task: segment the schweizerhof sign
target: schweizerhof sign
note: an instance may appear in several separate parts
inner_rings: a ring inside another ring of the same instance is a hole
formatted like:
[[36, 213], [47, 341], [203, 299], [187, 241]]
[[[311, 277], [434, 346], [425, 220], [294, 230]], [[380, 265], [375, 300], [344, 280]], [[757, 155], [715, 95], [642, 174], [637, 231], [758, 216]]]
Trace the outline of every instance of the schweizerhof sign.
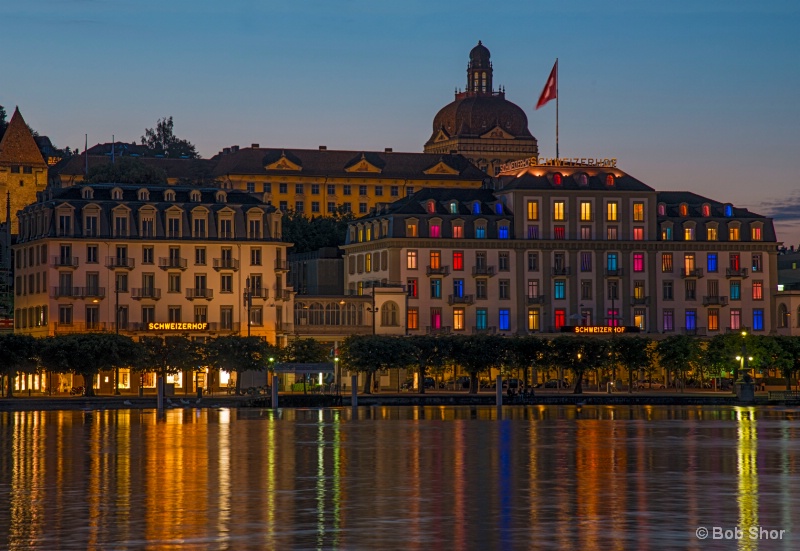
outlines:
[[208, 322], [149, 322], [147, 326], [147, 331], [207, 331], [209, 326]]
[[499, 169], [503, 172], [538, 166], [547, 167], [590, 167], [613, 168], [617, 166], [617, 158], [559, 158], [531, 157], [531, 158], [514, 161], [501, 165]]

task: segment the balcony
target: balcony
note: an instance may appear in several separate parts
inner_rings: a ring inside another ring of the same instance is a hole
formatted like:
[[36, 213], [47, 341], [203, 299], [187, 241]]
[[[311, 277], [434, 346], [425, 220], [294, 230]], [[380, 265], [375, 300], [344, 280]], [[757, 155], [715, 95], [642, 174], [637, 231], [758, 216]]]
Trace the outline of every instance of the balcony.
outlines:
[[495, 266], [473, 266], [472, 273], [473, 277], [477, 277], [481, 276], [492, 277], [495, 275]]
[[526, 300], [527, 304], [532, 305], [544, 305], [547, 301], [545, 295], [527, 295]]
[[51, 293], [51, 298], [57, 299], [62, 298], [81, 298], [82, 288], [78, 287], [66, 286], [59, 286], [57, 287], [53, 287]]
[[79, 264], [78, 257], [66, 256], [52, 256], [51, 259], [51, 266], [58, 268], [77, 268]]
[[567, 276], [571, 275], [571, 269], [572, 268], [568, 267], [558, 266], [560, 267], [553, 267], [551, 270], [551, 275], [554, 276]]
[[441, 266], [437, 267], [427, 266], [426, 271], [427, 276], [435, 275], [448, 276], [450, 273], [450, 266]]
[[[262, 288], [253, 288], [249, 290], [249, 295], [252, 299], [256, 299], [267, 300], [269, 296], [268, 289]], [[245, 301], [247, 297], [248, 289], [245, 289]]]
[[605, 276], [608, 277], [619, 277], [623, 276], [624, 273], [623, 268], [617, 268], [613, 269], [607, 268], [604, 271]]
[[163, 270], [175, 269], [186, 270], [187, 266], [187, 261], [185, 258], [175, 257], [159, 257], [159, 267]]
[[135, 259], [128, 257], [123, 257], [111, 256], [106, 258], [106, 267], [110, 269], [123, 269], [132, 270], [135, 266]]
[[635, 306], [639, 306], [641, 305], [645, 306], [649, 306], [650, 301], [650, 297], [648, 296], [637, 297], [633, 296], [635, 297], [631, 297], [631, 305]]
[[495, 334], [497, 330], [498, 329], [494, 326], [481, 328], [474, 326], [472, 328], [472, 333], [475, 334]]
[[80, 288], [82, 293], [80, 296], [84, 298], [91, 299], [104, 299], [106, 296], [106, 289], [103, 287], [92, 286], [90, 287]]
[[205, 288], [186, 288], [186, 299], [191, 300], [199, 299], [212, 300], [213, 298], [213, 290]]
[[69, 323], [53, 322], [50, 324], [54, 335], [73, 333], [79, 333], [103, 331], [113, 331], [113, 323], [97, 322], [79, 322]]
[[279, 301], [291, 301], [291, 290], [285, 289], [275, 289], [275, 295], [274, 300]]
[[688, 269], [685, 268], [681, 270], [681, 277], [685, 279], [695, 279], [704, 277], [703, 270], [702, 268]]
[[289, 262], [285, 260], [275, 260], [274, 265], [274, 270], [277, 272], [288, 272], [289, 270]]
[[682, 334], [689, 336], [706, 336], [707, 332], [705, 327], [685, 328], [685, 326], [682, 330]]
[[474, 299], [473, 295], [465, 295], [459, 296], [450, 294], [448, 297], [448, 304], [452, 306], [452, 305], [459, 304], [469, 305], [473, 304]]
[[426, 326], [426, 334], [431, 335], [436, 335], [451, 334], [451, 326], [444, 326], [436, 328], [430, 326]]
[[727, 268], [726, 271], [726, 278], [748, 278], [748, 268], [743, 268], [739, 269]]
[[239, 271], [239, 260], [230, 258], [213, 258], [213, 268], [216, 272], [224, 269], [227, 270]]
[[159, 300], [161, 297], [161, 288], [146, 287], [148, 288], [131, 288], [131, 298], [134, 300], [150, 299], [155, 300]]
[[714, 305], [721, 306], [728, 306], [728, 296], [703, 296], [703, 305], [706, 306]]

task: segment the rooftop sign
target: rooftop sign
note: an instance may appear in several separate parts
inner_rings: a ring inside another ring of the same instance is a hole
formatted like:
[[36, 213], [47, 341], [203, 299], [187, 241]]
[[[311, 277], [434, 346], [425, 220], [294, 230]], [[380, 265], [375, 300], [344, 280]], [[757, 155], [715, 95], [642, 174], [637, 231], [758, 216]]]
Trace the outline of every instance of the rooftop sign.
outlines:
[[612, 168], [617, 166], [617, 158], [558, 158], [532, 157], [527, 159], [523, 159], [504, 164], [499, 167], [502, 172], [537, 166], [548, 167], [589, 167]]

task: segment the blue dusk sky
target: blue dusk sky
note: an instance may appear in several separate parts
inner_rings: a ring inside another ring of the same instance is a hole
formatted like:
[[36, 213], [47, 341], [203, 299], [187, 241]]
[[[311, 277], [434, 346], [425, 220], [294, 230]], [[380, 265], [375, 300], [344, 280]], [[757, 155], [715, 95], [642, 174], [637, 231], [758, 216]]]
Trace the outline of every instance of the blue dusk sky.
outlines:
[[298, 148], [422, 151], [437, 111], [452, 100], [455, 88], [465, 88], [468, 52], [480, 39], [492, 52], [495, 86], [505, 86], [507, 98], [524, 109], [543, 156], [555, 155], [555, 101], [537, 111], [533, 108], [556, 58], [560, 59], [560, 152], [562, 157], [617, 157], [619, 167], [658, 190], [687, 190], [775, 217], [779, 241], [800, 244], [800, 180], [794, 168], [800, 149], [800, 1], [784, 0], [563, 1], [308, 0], [295, 2], [174, 0], [3, 0], [0, 6], [0, 102], [10, 115], [18, 105], [28, 123], [60, 147], [83, 147], [85, 133], [91, 144], [112, 140], [135, 141], [161, 117], [174, 116], [175, 134], [194, 143], [206, 159], [229, 145]]

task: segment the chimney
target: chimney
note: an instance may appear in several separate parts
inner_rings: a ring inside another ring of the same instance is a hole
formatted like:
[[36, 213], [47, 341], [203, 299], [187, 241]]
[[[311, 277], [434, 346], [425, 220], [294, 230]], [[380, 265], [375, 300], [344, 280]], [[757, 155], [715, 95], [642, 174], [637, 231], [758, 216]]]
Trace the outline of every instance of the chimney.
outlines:
[[393, 149], [391, 148], [385, 148], [385, 153], [392, 153], [393, 151]]
[[231, 146], [231, 152], [234, 153], [238, 152], [239, 151], [239, 147], [238, 145], [235, 145]]
[[260, 148], [260, 144], [256, 143], [252, 143], [251, 146], [252, 149], [256, 149]]
[[320, 151], [325, 151], [327, 150], [327, 146], [323, 145], [320, 145], [319, 148]]
[[222, 149], [224, 150], [222, 151], [223, 155], [225, 155], [230, 154], [231, 150], [231, 148], [227, 147]]

